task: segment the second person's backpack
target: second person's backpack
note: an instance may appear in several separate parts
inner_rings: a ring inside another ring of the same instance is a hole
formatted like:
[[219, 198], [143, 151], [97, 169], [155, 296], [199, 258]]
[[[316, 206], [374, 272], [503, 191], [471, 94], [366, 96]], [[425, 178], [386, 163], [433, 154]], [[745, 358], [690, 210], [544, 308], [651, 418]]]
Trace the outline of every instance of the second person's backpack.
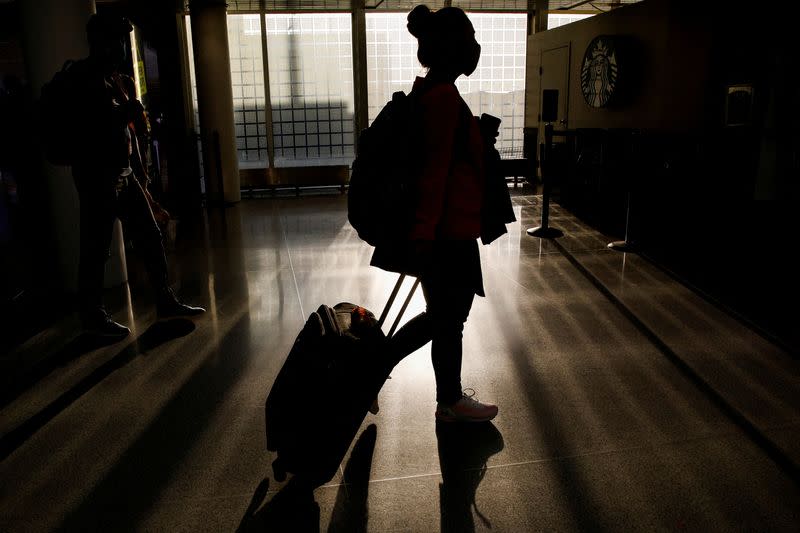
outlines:
[[413, 190], [420, 167], [422, 134], [417, 106], [417, 97], [414, 90], [408, 95], [398, 90], [384, 107], [370, 126], [362, 131], [358, 140], [358, 152], [353, 164], [348, 193], [348, 219], [360, 237], [372, 246], [388, 243], [396, 243], [405, 239], [410, 229], [414, 210]]
[[37, 126], [45, 158], [54, 165], [72, 165], [78, 140], [74, 132], [78, 119], [78, 114], [76, 108], [76, 98], [78, 92], [74, 61], [67, 61], [51, 80], [43, 85], [39, 102]]

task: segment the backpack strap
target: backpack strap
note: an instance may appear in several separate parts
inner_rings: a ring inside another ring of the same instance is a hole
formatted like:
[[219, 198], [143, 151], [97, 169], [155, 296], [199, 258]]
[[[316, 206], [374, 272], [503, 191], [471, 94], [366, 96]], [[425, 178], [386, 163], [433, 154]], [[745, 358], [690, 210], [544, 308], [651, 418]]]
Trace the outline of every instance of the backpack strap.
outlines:
[[112, 74], [111, 79], [114, 83], [115, 87], [118, 89], [122, 96], [124, 101], [128, 101], [131, 99], [128, 93], [128, 91], [124, 85], [123, 80], [120, 74]]

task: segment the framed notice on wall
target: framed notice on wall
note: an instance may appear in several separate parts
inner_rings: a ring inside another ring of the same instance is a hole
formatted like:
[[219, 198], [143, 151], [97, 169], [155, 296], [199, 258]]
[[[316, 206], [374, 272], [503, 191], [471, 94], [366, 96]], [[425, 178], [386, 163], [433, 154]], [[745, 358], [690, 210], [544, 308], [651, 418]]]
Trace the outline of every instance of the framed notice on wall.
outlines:
[[754, 89], [752, 84], [738, 84], [727, 86], [725, 98], [725, 126], [741, 126], [750, 124], [752, 122], [753, 114]]

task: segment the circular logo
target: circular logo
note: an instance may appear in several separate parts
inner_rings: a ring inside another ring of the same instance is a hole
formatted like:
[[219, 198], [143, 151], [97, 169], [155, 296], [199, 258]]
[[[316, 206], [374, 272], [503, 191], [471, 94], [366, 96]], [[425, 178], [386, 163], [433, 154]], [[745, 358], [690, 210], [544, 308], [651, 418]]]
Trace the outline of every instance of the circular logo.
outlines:
[[595, 108], [602, 108], [608, 105], [614, 95], [617, 86], [618, 76], [618, 69], [616, 49], [613, 37], [605, 36], [599, 36], [592, 40], [585, 53], [581, 67], [581, 86], [584, 99], [589, 106]]

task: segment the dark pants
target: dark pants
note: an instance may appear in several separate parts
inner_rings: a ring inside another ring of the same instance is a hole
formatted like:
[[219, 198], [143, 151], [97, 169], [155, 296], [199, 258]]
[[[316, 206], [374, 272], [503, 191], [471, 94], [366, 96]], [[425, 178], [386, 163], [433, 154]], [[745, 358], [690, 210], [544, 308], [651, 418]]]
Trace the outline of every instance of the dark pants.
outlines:
[[[429, 273], [419, 276], [426, 302], [426, 311], [413, 318], [394, 334], [391, 343], [399, 360], [432, 341], [431, 353], [436, 382], [436, 401], [448, 405], [461, 399], [462, 333], [476, 293], [475, 274], [467, 265], [474, 265], [478, 246], [472, 242], [462, 246], [440, 248], [436, 252], [436, 263]], [[480, 279], [479, 258], [477, 277]]]
[[124, 234], [133, 241], [135, 248], [142, 256], [152, 284], [158, 295], [168, 289], [167, 265], [161, 234], [141, 185], [131, 174], [127, 179], [127, 184], [117, 188], [110, 180], [95, 180], [93, 184], [85, 178], [78, 181], [80, 204], [80, 247], [79, 288], [80, 310], [85, 315], [104, 310], [103, 297], [105, 263], [109, 255], [114, 223], [118, 217], [121, 221]]

